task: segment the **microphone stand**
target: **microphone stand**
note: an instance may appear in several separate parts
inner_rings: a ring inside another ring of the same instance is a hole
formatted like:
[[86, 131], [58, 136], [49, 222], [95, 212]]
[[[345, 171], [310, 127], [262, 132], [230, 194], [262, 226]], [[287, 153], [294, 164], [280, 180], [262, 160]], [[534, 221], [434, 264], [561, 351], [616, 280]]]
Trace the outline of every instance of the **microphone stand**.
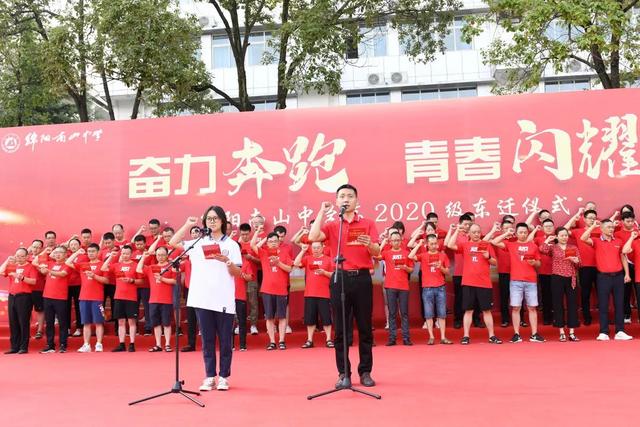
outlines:
[[[180, 313], [181, 285], [178, 288], [178, 303], [175, 308], [175, 317], [176, 321], [175, 336], [176, 343], [175, 360], [175, 382], [172, 388], [168, 391], [138, 400], [129, 403], [129, 406], [146, 401], [161, 397], [172, 393], [179, 394], [183, 396], [201, 407], [206, 407], [203, 403], [196, 399], [188, 395], [190, 394], [200, 396], [200, 392], [191, 391], [183, 389], [184, 380], [180, 380], [179, 375], [179, 335], [178, 331], [180, 323]], [[169, 265], [161, 270], [160, 275], [164, 274], [172, 268], [179, 269], [180, 263], [186, 256], [203, 237], [211, 235], [205, 231], [201, 236], [190, 245], [182, 254], [172, 261], [170, 260]]]
[[[344, 279], [343, 264], [345, 259], [342, 255], [341, 247], [343, 230], [343, 217], [347, 206], [342, 206], [339, 214], [340, 222], [338, 236], [337, 254], [335, 259], [336, 269], [334, 273], [332, 286], [338, 286], [338, 275], [340, 278], [340, 291], [341, 307], [342, 327], [343, 349], [343, 359], [344, 369], [348, 370], [348, 354], [349, 348], [347, 344], [347, 334], [345, 298]], [[334, 388], [315, 394], [307, 396], [307, 400], [311, 400], [326, 395], [345, 390], [349, 390], [378, 399], [382, 399], [380, 395], [353, 387], [350, 377], [345, 371], [344, 377], [339, 385]]]

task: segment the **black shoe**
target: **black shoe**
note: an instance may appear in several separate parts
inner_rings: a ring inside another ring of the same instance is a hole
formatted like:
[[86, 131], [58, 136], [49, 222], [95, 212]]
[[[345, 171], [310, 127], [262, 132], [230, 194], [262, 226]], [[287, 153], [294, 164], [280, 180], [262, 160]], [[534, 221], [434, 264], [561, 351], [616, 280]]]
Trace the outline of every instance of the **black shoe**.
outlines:
[[55, 351], [55, 347], [51, 346], [48, 346], [39, 352], [43, 354], [46, 353], [54, 353]]
[[11, 350], [4, 352], [4, 354], [17, 354], [18, 352], [18, 350], [11, 349]]
[[126, 351], [126, 348], [124, 343], [120, 343], [117, 347], [111, 350], [113, 352], [122, 352]]
[[509, 326], [509, 322], [502, 322], [501, 325], [501, 327], [505, 328]]
[[67, 349], [66, 346], [62, 345], [61, 344], [59, 351], [59, 353], [66, 353]]
[[181, 352], [191, 352], [195, 351], [195, 348], [193, 346], [187, 345], [181, 349]]
[[393, 340], [389, 340], [385, 345], [386, 346], [394, 346], [396, 345], [396, 341], [395, 340], [391, 341]]
[[534, 342], [541, 343], [545, 342], [545, 340], [540, 334], [536, 333], [531, 336], [529, 340], [530, 342]]
[[411, 340], [407, 339], [408, 340], [403, 340], [403, 345], [406, 346], [413, 346], [413, 342]]
[[134, 343], [130, 343], [128, 347], [128, 352], [136, 352]]
[[462, 322], [460, 321], [454, 321], [454, 329], [458, 329], [462, 328]]
[[360, 376], [360, 384], [365, 387], [371, 387], [375, 386], [375, 381], [371, 378], [370, 373], [366, 372]]
[[466, 345], [470, 344], [470, 338], [466, 336], [462, 337], [461, 341], [461, 345]]
[[520, 324], [521, 327], [527, 327], [529, 326], [527, 322], [523, 321], [521, 321]]
[[496, 336], [493, 336], [489, 338], [489, 343], [492, 344], [501, 344], [504, 342], [501, 339]]
[[28, 352], [28, 350], [22, 349], [18, 351], [17, 354], [27, 354]]
[[143, 334], [143, 336], [150, 336], [152, 335], [152, 331], [150, 330], [145, 330]]
[[346, 388], [350, 386], [351, 386], [351, 382], [350, 377], [346, 377], [346, 379], [344, 374], [340, 374], [338, 380], [335, 385], [335, 388], [338, 389]]
[[510, 341], [512, 343], [518, 343], [522, 342], [522, 339], [520, 335], [516, 333], [516, 335], [515, 333]]

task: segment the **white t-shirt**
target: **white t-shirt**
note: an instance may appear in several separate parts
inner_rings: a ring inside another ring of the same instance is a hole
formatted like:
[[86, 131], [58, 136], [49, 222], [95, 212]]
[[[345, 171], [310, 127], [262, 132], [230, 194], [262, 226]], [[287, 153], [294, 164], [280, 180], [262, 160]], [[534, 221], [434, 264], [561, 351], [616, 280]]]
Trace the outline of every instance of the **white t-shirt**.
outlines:
[[[226, 263], [212, 259], [206, 259], [203, 247], [217, 244], [220, 248], [220, 252], [239, 267], [243, 264], [239, 245], [232, 239], [225, 235], [221, 240], [217, 240], [212, 237], [205, 237], [199, 241], [189, 253], [191, 264], [191, 274], [187, 305], [191, 307], [206, 309], [219, 312], [235, 314], [235, 283], [234, 278], [229, 272]], [[183, 241], [184, 250], [188, 249], [196, 240]]]

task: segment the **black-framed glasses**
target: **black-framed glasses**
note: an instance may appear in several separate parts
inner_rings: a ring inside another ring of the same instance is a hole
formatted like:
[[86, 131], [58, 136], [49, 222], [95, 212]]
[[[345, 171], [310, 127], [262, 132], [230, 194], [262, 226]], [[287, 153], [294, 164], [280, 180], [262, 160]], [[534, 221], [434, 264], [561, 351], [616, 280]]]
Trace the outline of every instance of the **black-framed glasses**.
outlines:
[[210, 217], [212, 216], [208, 216], [204, 219], [207, 221], [212, 222], [219, 221], [220, 219], [220, 218], [216, 216]]

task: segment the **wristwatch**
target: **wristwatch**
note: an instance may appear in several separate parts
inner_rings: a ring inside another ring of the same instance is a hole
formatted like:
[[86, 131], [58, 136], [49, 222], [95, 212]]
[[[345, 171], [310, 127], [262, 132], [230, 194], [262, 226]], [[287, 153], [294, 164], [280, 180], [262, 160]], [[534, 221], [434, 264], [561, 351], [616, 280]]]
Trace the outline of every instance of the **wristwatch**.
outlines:
[[229, 266], [231, 266], [233, 264], [231, 260], [227, 260], [229, 261], [226, 261], [226, 265]]

